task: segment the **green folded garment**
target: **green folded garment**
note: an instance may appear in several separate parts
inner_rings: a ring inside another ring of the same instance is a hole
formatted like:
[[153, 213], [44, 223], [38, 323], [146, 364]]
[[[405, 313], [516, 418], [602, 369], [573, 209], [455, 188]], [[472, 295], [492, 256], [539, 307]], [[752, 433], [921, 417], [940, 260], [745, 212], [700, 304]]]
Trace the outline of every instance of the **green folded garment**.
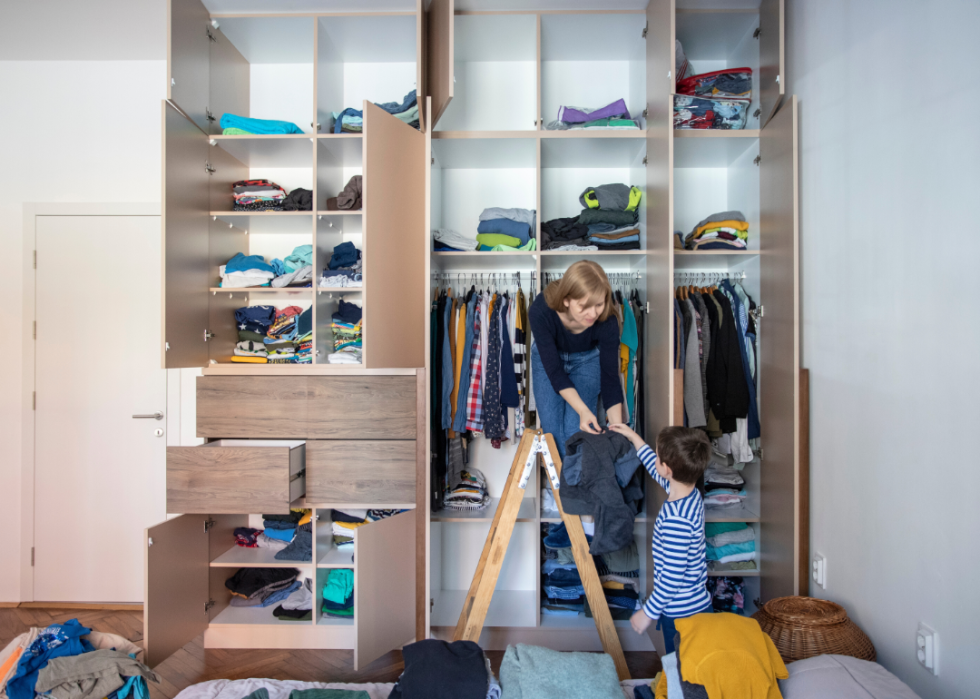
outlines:
[[322, 612], [330, 616], [337, 617], [353, 617], [353, 608], [343, 609], [328, 609], [324, 606], [322, 609]]
[[536, 250], [536, 239], [530, 239], [524, 246], [515, 247], [504, 245], [496, 245], [490, 250], [495, 251], [511, 252], [520, 251], [532, 251]]
[[710, 522], [705, 524], [705, 533], [707, 539], [720, 534], [733, 531], [736, 531], [747, 528], [747, 524], [740, 522]]
[[305, 690], [293, 690], [287, 699], [371, 699], [369, 694], [365, 691], [357, 690], [329, 689], [322, 689], [317, 688]]
[[577, 221], [578, 224], [585, 225], [600, 223], [607, 223], [619, 226], [623, 226], [632, 225], [638, 222], [638, 215], [636, 211], [620, 211], [600, 209], [583, 209]]
[[244, 341], [263, 342], [267, 336], [256, 332], [244, 330], [239, 330], [239, 340]]
[[240, 128], [230, 127], [222, 130], [223, 135], [256, 135], [251, 132], [246, 131]]
[[493, 233], [488, 234], [477, 234], [476, 239], [481, 245], [485, 245], [492, 248], [499, 245], [502, 245], [516, 248], [522, 244], [520, 239], [508, 235]]

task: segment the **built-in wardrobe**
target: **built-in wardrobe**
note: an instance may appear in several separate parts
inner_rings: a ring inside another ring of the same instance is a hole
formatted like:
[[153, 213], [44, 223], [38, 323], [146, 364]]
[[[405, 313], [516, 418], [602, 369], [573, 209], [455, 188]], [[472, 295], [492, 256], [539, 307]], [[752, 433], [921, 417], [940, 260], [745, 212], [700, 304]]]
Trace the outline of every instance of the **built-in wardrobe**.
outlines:
[[[545, 283], [582, 258], [598, 261], [620, 288], [637, 290], [645, 306], [643, 362], [646, 436], [650, 442], [664, 425], [683, 424], [683, 370], [674, 370], [674, 286], [736, 277], [757, 304], [760, 441], [744, 471], [746, 497], [740, 507], [708, 510], [707, 520], [745, 522], [755, 530], [759, 567], [754, 571], [708, 573], [744, 577], [747, 615], [762, 601], [806, 589], [805, 551], [801, 552], [799, 343], [796, 100], [784, 94], [783, 6], [779, 0], [758, 2], [652, 0], [645, 10], [620, 10], [602, 2], [589, 11], [580, 7], [483, 12], [478, 4], [433, 0], [428, 12], [428, 87], [432, 100], [432, 128], [427, 138], [429, 168], [427, 230], [452, 229], [472, 238], [484, 207], [536, 209], [538, 251], [431, 252], [427, 261], [431, 301], [439, 289], [497, 288], [540, 293]], [[540, 473], [528, 486], [480, 641], [484, 647], [501, 649], [514, 642], [535, 643], [562, 650], [601, 650], [592, 618], [542, 614], [542, 524], [560, 521], [556, 513], [543, 510]], [[488, 439], [471, 440], [467, 467], [484, 473], [492, 501], [486, 510], [460, 512], [446, 508], [429, 514], [427, 624], [433, 636], [449, 639], [453, 633], [519, 441], [513, 438], [495, 450]], [[571, 252], [541, 250], [541, 222], [580, 213], [579, 195], [587, 188], [618, 181], [641, 189], [640, 250]], [[674, 130], [675, 40], [680, 40], [694, 74], [745, 66], [753, 70], [752, 101], [745, 130]], [[744, 212], [751, 234], [745, 251], [675, 251], [673, 231], [687, 232], [709, 214], [735, 209]], [[548, 130], [562, 104], [598, 108], [622, 97], [640, 130]], [[663, 493], [648, 478], [645, 507], [635, 521], [634, 537], [640, 556], [641, 597], [652, 590], [650, 539]], [[638, 637], [624, 620], [614, 622], [626, 650], [651, 650], [658, 633]]]

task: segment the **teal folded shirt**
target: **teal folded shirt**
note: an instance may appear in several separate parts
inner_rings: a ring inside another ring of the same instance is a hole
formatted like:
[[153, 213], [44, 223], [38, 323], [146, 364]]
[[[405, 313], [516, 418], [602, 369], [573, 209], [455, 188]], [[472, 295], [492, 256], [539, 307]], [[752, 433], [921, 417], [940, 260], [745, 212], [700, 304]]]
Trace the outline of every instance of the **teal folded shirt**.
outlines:
[[271, 120], [255, 119], [226, 113], [221, 116], [220, 125], [222, 129], [235, 128], [254, 134], [302, 134], [303, 132], [298, 126], [291, 122]]
[[707, 560], [719, 560], [725, 557], [736, 554], [753, 552], [756, 550], [755, 541], [754, 540], [746, 542], [731, 544], [719, 547], [706, 546], [706, 556]]

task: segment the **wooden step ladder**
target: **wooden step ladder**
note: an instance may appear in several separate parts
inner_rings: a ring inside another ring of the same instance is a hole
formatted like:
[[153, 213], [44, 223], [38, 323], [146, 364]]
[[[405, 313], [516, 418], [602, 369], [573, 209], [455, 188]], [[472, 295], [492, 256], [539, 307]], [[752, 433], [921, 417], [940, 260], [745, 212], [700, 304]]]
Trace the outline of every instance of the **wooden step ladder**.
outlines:
[[524, 432], [511, 468], [480, 559], [452, 639], [478, 642], [484, 625], [487, 613], [529, 479], [540, 456], [546, 469], [556, 504], [569, 535], [573, 554], [597, 628], [604, 651], [612, 657], [620, 680], [630, 679], [623, 651], [603, 592], [579, 515], [567, 515], [563, 510], [559, 493], [561, 460], [552, 435], [529, 429]]

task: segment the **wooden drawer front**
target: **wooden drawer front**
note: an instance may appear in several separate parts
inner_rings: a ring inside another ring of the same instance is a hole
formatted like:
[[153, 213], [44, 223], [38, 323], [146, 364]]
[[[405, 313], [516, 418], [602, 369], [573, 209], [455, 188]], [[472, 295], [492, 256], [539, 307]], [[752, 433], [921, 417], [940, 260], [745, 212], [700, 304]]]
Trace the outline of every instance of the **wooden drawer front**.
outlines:
[[301, 488], [303, 475], [290, 476], [290, 448], [264, 448], [203, 446], [199, 447], [167, 447], [167, 513], [184, 513], [235, 514], [239, 513], [272, 514], [288, 514], [290, 501], [295, 498], [291, 493], [291, 480], [293, 492]]
[[315, 376], [308, 378], [308, 393], [309, 439], [385, 440], [414, 440], [416, 436], [416, 376], [351, 376], [337, 377]]
[[207, 438], [235, 437], [252, 438], [302, 439], [307, 437], [307, 376], [206, 376], [197, 378], [197, 436]]
[[416, 439], [416, 376], [391, 376], [210, 376], [197, 378], [197, 436], [207, 438], [349, 439]]
[[398, 504], [414, 504], [416, 497], [416, 441], [370, 440], [307, 441], [307, 502], [323, 503], [383, 505]]

